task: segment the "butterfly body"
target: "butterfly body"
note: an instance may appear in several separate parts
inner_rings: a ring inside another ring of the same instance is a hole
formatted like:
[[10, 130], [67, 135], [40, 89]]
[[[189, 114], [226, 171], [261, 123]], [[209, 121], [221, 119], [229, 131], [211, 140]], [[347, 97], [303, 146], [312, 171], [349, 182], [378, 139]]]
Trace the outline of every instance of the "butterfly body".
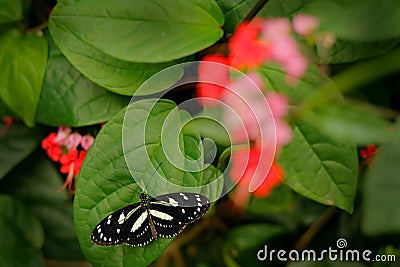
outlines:
[[102, 220], [94, 229], [91, 235], [91, 240], [96, 244], [104, 246], [114, 246], [124, 244], [132, 246], [142, 246], [146, 245], [153, 240], [157, 240], [160, 237], [170, 238], [178, 234], [184, 229], [186, 225], [198, 219], [207, 212], [210, 206], [209, 199], [203, 195], [191, 193], [174, 193], [162, 195], [154, 198], [148, 198], [148, 194], [142, 193], [140, 196], [140, 202], [129, 205], [112, 213]]

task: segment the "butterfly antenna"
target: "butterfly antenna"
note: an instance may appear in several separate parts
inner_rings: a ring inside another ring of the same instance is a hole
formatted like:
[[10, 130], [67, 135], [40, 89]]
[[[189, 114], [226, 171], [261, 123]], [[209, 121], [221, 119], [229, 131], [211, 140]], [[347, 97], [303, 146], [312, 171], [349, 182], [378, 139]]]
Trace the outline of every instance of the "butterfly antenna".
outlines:
[[116, 183], [123, 186], [128, 188], [137, 193], [138, 193], [137, 190], [134, 189], [129, 186], [122, 183], [116, 180], [106, 178], [108, 179], [105, 179]]
[[[157, 166], [153, 173], [150, 177], [151, 178], [152, 178], [160, 167], [161, 167], [162, 163], [161, 161]], [[145, 191], [143, 188], [143, 193]]]

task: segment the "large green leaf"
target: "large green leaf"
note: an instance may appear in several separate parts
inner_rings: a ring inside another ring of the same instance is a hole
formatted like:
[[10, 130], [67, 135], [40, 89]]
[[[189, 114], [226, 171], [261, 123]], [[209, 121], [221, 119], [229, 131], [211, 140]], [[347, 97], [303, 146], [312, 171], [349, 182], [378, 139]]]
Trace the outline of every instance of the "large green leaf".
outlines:
[[400, 157], [400, 121], [399, 119], [393, 129], [393, 135], [391, 139], [384, 143], [376, 158], [371, 166], [372, 170], [367, 175], [364, 186], [363, 197], [363, 211], [362, 228], [364, 232], [370, 235], [391, 234], [400, 232], [400, 209], [397, 204], [400, 200], [400, 179], [399, 175], [400, 171], [400, 167], [399, 163]]
[[[162, 69], [174, 64], [174, 62], [158, 63], [135, 63], [116, 59], [103, 53], [99, 50], [83, 42], [74, 35], [66, 35], [60, 44], [55, 40], [63, 53], [72, 64], [89, 79], [99, 85], [116, 93], [126, 95], [133, 95], [143, 82], [147, 80], [148, 78]], [[164, 83], [163, 88], [167, 88], [175, 83], [180, 77], [170, 77], [170, 79], [163, 81]], [[50, 31], [53, 36], [57, 35], [57, 29], [53, 29], [50, 23]], [[62, 45], [62, 43], [67, 43], [71, 45], [66, 46]]]
[[263, 66], [260, 70], [261, 74], [263, 75], [265, 86], [267, 90], [272, 90], [284, 93], [287, 96], [294, 102], [300, 101], [309, 96], [311, 93], [316, 92], [316, 88], [322, 85], [328, 81], [328, 78], [322, 73], [320, 69], [313, 65], [309, 66], [306, 72], [298, 81], [294, 86], [289, 86], [286, 81], [286, 73], [281, 66], [270, 64], [272, 65]]
[[75, 260], [82, 260], [84, 259], [77, 239], [73, 223], [72, 204], [71, 198], [67, 191], [59, 192], [65, 178], [61, 176], [54, 163], [47, 159], [44, 153], [35, 153], [29, 157], [3, 179], [0, 187], [2, 193], [12, 194], [22, 200], [41, 221], [45, 232], [45, 240], [42, 251], [45, 257], [50, 259]]
[[37, 106], [40, 95], [47, 57], [47, 43], [45, 38], [32, 34], [26, 36], [18, 30], [12, 29], [0, 37], [0, 97], [4, 103], [8, 105], [16, 115], [22, 118], [26, 125], [30, 126], [34, 125]]
[[21, 0], [16, 0], [12, 1], [6, 0], [0, 0], [0, 24], [4, 23], [13, 22], [21, 19], [22, 17], [23, 6]]
[[396, 0], [386, 0], [382, 1], [368, 0], [344, 0], [340, 1], [334, 0], [327, 0], [323, 1], [315, 0], [311, 0], [302, 11], [315, 16], [319, 19], [321, 29], [326, 31], [333, 32], [337, 38], [344, 40], [365, 41], [373, 41], [386, 40], [398, 37], [400, 34], [400, 2]]
[[[173, 61], [164, 63], [136, 63], [120, 60], [110, 56], [91, 46], [78, 38], [74, 35], [64, 35], [61, 41], [56, 38], [55, 41], [69, 61], [81, 72], [89, 79], [99, 85], [116, 93], [126, 95], [133, 95], [135, 91], [139, 88], [141, 84], [154, 74], [163, 69], [177, 63]], [[168, 79], [158, 82], [164, 82], [163, 88], [167, 88], [174, 84], [180, 77], [173, 76]], [[61, 34], [57, 28], [53, 28], [50, 21], [50, 31], [53, 37]], [[67, 47], [64, 43], [70, 44]]]
[[28, 266], [43, 266], [41, 251], [40, 250], [44, 241], [44, 235], [42, 227], [39, 220], [33, 215], [31, 211], [27, 208], [18, 200], [8, 195], [0, 195], [0, 266], [7, 266], [23, 267]]
[[336, 206], [345, 210], [351, 214], [353, 210], [353, 204], [356, 193], [358, 170], [358, 166], [357, 151], [355, 146], [350, 144], [340, 143], [324, 135], [311, 125], [303, 123], [296, 123], [293, 129], [293, 137], [291, 143], [282, 149], [278, 160], [282, 165], [285, 171], [285, 183], [297, 192], [307, 197], [323, 204]]
[[396, 38], [388, 40], [369, 42], [358, 42], [350, 41], [336, 40], [332, 47], [328, 49], [319, 44], [318, 43], [315, 49], [315, 53], [316, 61], [320, 64], [333, 64], [354, 62], [358, 60], [365, 59], [381, 55], [391, 50], [395, 47], [400, 43], [400, 38]]
[[[162, 166], [157, 170], [167, 177], [171, 181], [180, 185], [193, 186], [210, 180], [211, 175], [203, 176], [201, 172], [192, 174], [180, 171], [173, 167], [162, 153], [158, 143], [161, 138], [162, 131], [159, 131], [167, 115], [171, 114], [175, 115], [176, 106], [173, 102], [160, 100], [154, 108], [153, 113], [144, 108], [149, 100], [142, 100], [131, 104], [136, 106], [130, 110], [135, 114], [125, 114], [125, 110], [121, 111], [106, 124], [98, 135], [86, 158], [79, 175], [74, 204], [75, 223], [81, 246], [86, 257], [95, 266], [142, 266], [146, 266], [157, 258], [171, 241], [170, 239], [159, 239], [144, 247], [129, 247], [124, 245], [117, 247], [101, 247], [94, 244], [90, 241], [90, 234], [94, 227], [108, 214], [131, 203], [139, 201], [140, 190], [130, 173], [141, 173], [142, 177], [158, 176], [154, 169], [158, 162], [162, 162]], [[126, 146], [139, 141], [145, 132], [147, 141], [155, 140], [155, 142], [146, 142], [145, 148], [150, 151], [148, 160], [140, 153], [133, 154], [134, 168], [139, 168], [129, 170], [125, 162], [124, 153], [132, 152]], [[199, 156], [199, 136], [185, 135], [181, 133], [179, 137], [184, 155], [190, 158], [195, 158]], [[175, 128], [180, 129], [180, 124], [170, 124], [166, 134], [175, 133]], [[186, 119], [188, 115], [179, 111], [174, 119]], [[128, 140], [123, 149], [122, 132]], [[154, 163], [153, 170], [147, 165], [149, 159]], [[124, 117], [131, 122], [123, 127]], [[147, 117], [149, 117], [147, 127], [142, 127]], [[154, 190], [151, 184], [146, 189]], [[217, 195], [215, 191], [206, 193]], [[115, 183], [107, 179], [112, 179], [119, 182]], [[217, 191], [223, 190], [221, 185]], [[133, 130], [130, 126], [139, 128]]]
[[323, 132], [332, 138], [342, 142], [353, 142], [359, 145], [365, 145], [373, 143], [377, 144], [382, 142], [389, 136], [391, 125], [388, 121], [381, 117], [377, 111], [368, 106], [362, 105], [356, 102], [342, 102], [340, 103], [332, 103], [319, 108], [314, 117], [314, 114], [310, 116], [309, 121], [313, 123]]
[[224, 14], [226, 23], [224, 25], [224, 30], [229, 33], [233, 33], [238, 24], [246, 17], [258, 1], [259, 0], [215, 0], [220, 6]]
[[38, 128], [30, 129], [26, 127], [20, 123], [14, 122], [8, 128], [4, 125], [0, 124], [0, 180], [12, 169], [19, 163], [36, 149], [40, 143], [41, 139], [43, 138], [43, 134]]
[[164, 62], [190, 55], [209, 46], [218, 40], [223, 33], [217, 20], [202, 8], [191, 2], [183, 1], [154, 0], [150, 1], [130, 0], [131, 1], [121, 0], [112, 1], [104, 0], [89, 0], [76, 2], [69, 5], [57, 5], [52, 14], [50, 20], [50, 27], [53, 37], [60, 48], [71, 45], [63, 41], [68, 35], [74, 35], [86, 43], [115, 58], [135, 62], [147, 62], [151, 63]]
[[266, 18], [275, 17], [291, 17], [301, 11], [307, 4], [309, 2], [313, 0], [269, 0], [265, 5], [260, 11], [258, 15]]
[[14, 118], [16, 118], [17, 117], [1, 100], [0, 98], [0, 117], [3, 118], [5, 116], [10, 116]]
[[47, 35], [49, 42], [49, 58], [47, 62], [46, 72], [36, 117], [37, 121], [43, 123], [55, 126], [61, 125], [78, 126], [88, 125], [103, 122], [108, 120], [125, 106], [129, 103], [129, 98], [114, 94], [96, 85], [84, 77], [79, 71], [74, 68], [55, 46], [50, 37]]

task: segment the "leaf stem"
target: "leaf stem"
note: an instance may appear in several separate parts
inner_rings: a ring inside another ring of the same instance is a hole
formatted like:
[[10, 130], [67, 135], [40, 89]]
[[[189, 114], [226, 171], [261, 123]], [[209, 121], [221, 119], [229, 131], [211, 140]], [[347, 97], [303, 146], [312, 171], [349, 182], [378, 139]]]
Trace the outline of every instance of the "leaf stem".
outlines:
[[46, 21], [34, 27], [26, 29], [24, 34], [35, 33], [37, 34], [42, 32], [42, 30], [48, 27], [48, 21]]

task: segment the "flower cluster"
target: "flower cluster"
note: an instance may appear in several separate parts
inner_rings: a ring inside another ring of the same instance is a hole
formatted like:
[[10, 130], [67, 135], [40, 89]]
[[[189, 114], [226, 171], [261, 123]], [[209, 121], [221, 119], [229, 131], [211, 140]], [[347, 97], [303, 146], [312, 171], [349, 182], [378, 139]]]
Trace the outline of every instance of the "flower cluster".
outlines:
[[[230, 170], [230, 175], [233, 181], [238, 182], [238, 186], [233, 201], [240, 205], [245, 205], [249, 197], [248, 189], [251, 184], [255, 184], [256, 188], [253, 194], [258, 197], [265, 197], [269, 195], [274, 187], [282, 183], [284, 174], [283, 169], [276, 163], [275, 159], [279, 149], [290, 141], [292, 134], [291, 129], [284, 119], [288, 112], [288, 101], [285, 95], [267, 90], [264, 86], [262, 77], [255, 71], [263, 64], [275, 63], [281, 65], [286, 73], [286, 82], [290, 85], [294, 85], [305, 72], [308, 64], [307, 59], [302, 55], [292, 34], [292, 29], [302, 35], [310, 34], [318, 25], [318, 21], [314, 18], [306, 15], [299, 15], [293, 19], [293, 25], [285, 18], [263, 20], [257, 19], [252, 22], [245, 22], [239, 25], [228, 43], [229, 55], [209, 55], [203, 58], [198, 70], [200, 82], [196, 91], [197, 96], [204, 107], [211, 107], [222, 106], [222, 121], [228, 128], [234, 145], [243, 143], [250, 139], [251, 147], [244, 149], [234, 149], [231, 155], [232, 168]], [[247, 75], [235, 79], [231, 78], [232, 69], [246, 71]], [[267, 164], [268, 160], [273, 164]]]
[[373, 165], [374, 158], [379, 151], [379, 148], [377, 147], [373, 144], [370, 144], [365, 147], [365, 148], [360, 150], [360, 155], [364, 160], [365, 161], [361, 164], [364, 165], [364, 166], [368, 164], [371, 169]]
[[62, 190], [68, 187], [69, 191], [73, 193], [75, 188], [74, 177], [78, 175], [87, 151], [93, 143], [94, 139], [91, 135], [87, 135], [83, 136], [76, 132], [72, 133], [72, 129], [70, 127], [60, 126], [57, 133], [53, 132], [43, 139], [41, 145], [51, 160], [61, 164], [60, 171], [63, 174], [67, 174], [66, 180], [61, 189]]

